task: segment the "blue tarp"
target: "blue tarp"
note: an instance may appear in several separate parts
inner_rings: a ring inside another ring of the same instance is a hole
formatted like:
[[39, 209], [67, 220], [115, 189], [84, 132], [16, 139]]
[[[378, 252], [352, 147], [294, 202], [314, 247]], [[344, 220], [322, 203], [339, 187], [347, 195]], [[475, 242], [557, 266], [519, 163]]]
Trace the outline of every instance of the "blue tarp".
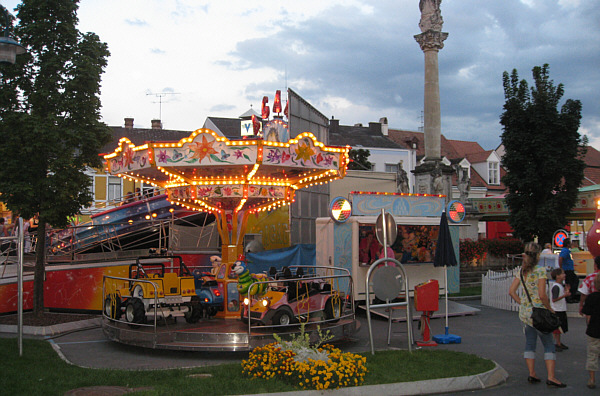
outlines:
[[246, 253], [246, 259], [248, 263], [248, 268], [251, 273], [268, 273], [270, 267], [275, 267], [278, 271], [287, 266], [296, 266], [300, 265], [307, 266], [316, 266], [316, 244], [299, 244], [288, 248], [277, 249], [254, 253]]

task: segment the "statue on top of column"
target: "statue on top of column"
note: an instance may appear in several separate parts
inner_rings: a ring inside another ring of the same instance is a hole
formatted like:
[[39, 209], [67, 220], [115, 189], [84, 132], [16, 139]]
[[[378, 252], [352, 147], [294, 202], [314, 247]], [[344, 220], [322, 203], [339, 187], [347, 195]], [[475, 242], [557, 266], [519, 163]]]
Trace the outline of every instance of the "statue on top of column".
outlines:
[[443, 19], [441, 15], [440, 7], [442, 0], [420, 0], [419, 6], [421, 13], [421, 18], [419, 24], [420, 29], [423, 33], [431, 30], [441, 32], [443, 23]]

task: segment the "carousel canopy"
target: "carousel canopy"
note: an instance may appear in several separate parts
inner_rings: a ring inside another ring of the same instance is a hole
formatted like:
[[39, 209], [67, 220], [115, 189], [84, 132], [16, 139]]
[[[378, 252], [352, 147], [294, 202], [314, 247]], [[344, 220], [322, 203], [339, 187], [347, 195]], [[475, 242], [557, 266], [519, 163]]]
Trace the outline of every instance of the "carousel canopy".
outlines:
[[165, 188], [171, 201], [198, 210], [216, 212], [249, 210], [254, 211], [266, 210], [292, 202], [296, 190], [315, 184], [326, 183], [345, 176], [349, 147], [327, 146], [317, 140], [313, 134], [305, 132], [286, 142], [269, 141], [261, 139], [249, 140], [229, 140], [208, 129], [198, 129], [188, 137], [176, 142], [148, 142], [136, 147], [126, 138], [122, 138], [114, 152], [104, 156], [110, 174], [148, 183]]

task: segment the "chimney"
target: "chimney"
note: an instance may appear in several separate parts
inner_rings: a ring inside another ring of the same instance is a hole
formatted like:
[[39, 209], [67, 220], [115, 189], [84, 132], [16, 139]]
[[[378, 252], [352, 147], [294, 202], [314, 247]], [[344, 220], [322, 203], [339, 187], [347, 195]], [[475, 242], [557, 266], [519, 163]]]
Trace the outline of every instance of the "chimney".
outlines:
[[384, 136], [388, 136], [389, 132], [389, 126], [387, 117], [381, 117], [379, 121], [381, 125], [381, 131]]
[[160, 119], [155, 119], [151, 120], [152, 129], [162, 129], [162, 124]]
[[379, 133], [379, 135], [382, 131], [382, 128], [380, 123], [376, 122], [369, 122], [369, 130], [374, 133]]
[[332, 117], [329, 122], [329, 131], [335, 133], [338, 131], [339, 127], [339, 120], [335, 119]]
[[134, 122], [134, 118], [124, 118], [125, 126], [126, 129], [133, 129]]

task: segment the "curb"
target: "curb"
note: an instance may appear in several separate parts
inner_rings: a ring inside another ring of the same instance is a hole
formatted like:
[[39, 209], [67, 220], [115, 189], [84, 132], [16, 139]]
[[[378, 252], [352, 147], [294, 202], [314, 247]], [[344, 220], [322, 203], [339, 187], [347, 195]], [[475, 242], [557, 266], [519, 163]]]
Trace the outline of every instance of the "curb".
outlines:
[[[38, 326], [23, 326], [23, 335], [45, 337], [50, 337], [73, 331], [82, 330], [99, 327], [101, 326], [101, 318], [94, 318], [85, 320], [71, 322], [42, 327]], [[12, 333], [17, 334], [18, 330], [18, 325], [0, 325], [0, 333]]]
[[327, 396], [360, 396], [368, 394], [381, 396], [390, 395], [418, 395], [455, 392], [460, 391], [471, 391], [484, 389], [496, 386], [507, 381], [509, 374], [498, 363], [494, 362], [496, 367], [491, 370], [480, 374], [469, 376], [409, 382], [351, 387], [328, 390], [314, 390], [259, 394], [251, 394], [254, 396], [316, 396], [320, 395]]
[[453, 296], [455, 297], [450, 296], [449, 295], [448, 300], [453, 301], [470, 301], [481, 300], [481, 295], [475, 295], [471, 296]]

